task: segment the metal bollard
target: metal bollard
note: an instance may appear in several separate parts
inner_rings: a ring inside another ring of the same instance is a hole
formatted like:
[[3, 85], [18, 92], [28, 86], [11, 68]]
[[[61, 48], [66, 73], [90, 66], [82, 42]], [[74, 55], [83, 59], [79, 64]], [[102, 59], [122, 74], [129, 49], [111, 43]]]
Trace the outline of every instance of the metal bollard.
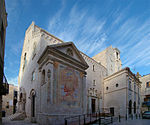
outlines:
[[85, 113], [84, 116], [84, 125], [86, 124], [85, 117]]
[[131, 114], [131, 118], [133, 121], [133, 114]]
[[67, 119], [65, 119], [65, 125], [67, 125]]
[[119, 114], [119, 122], [121, 122], [121, 118]]
[[96, 113], [96, 121], [97, 119], [97, 111]]
[[113, 123], [113, 116], [111, 116], [111, 123]]
[[127, 113], [126, 115], [126, 121], [127, 119]]
[[101, 124], [101, 120], [100, 113], [99, 111], [99, 125]]
[[80, 125], [80, 114], [79, 116], [79, 125]]
[[90, 124], [91, 122], [91, 112], [90, 114]]
[[136, 115], [136, 120], [137, 118], [137, 113]]

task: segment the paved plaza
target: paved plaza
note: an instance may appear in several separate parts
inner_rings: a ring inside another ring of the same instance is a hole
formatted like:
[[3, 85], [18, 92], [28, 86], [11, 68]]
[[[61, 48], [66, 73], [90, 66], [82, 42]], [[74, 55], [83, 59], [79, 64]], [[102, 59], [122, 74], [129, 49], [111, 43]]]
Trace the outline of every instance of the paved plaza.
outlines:
[[[121, 120], [121, 122], [117, 122], [119, 121], [112, 123], [114, 124], [108, 124], [111, 125], [150, 125], [150, 119], [136, 119], [132, 120], [126, 120], [128, 121], [124, 120]], [[29, 120], [25, 119], [27, 120], [13, 121], [11, 121], [7, 119], [3, 119], [3, 125], [39, 125], [35, 123], [30, 123]], [[95, 124], [93, 125], [97, 125], [99, 124]]]
[[120, 122], [115, 122], [112, 124], [110, 125], [150, 125], [150, 119], [135, 119], [133, 120], [129, 120], [125, 121], [127, 120], [123, 120]]
[[10, 119], [4, 118], [3, 118], [3, 125], [39, 125], [36, 123], [29, 123], [31, 122], [27, 119], [25, 120], [13, 121], [8, 120]]

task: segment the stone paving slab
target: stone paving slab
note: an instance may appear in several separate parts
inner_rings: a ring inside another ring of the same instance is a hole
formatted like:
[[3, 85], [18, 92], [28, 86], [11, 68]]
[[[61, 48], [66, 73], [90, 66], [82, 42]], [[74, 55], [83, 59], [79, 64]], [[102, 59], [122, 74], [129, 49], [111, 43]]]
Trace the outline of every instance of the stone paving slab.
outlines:
[[150, 125], [150, 119], [135, 119], [133, 120], [126, 120], [128, 121], [124, 120], [121, 120], [121, 122], [115, 122], [112, 124], [109, 125]]
[[5, 118], [1, 119], [3, 120], [2, 123], [2, 125], [39, 125], [36, 123], [32, 123], [28, 120], [26, 118], [26, 120], [12, 121], [8, 120], [10, 119]]

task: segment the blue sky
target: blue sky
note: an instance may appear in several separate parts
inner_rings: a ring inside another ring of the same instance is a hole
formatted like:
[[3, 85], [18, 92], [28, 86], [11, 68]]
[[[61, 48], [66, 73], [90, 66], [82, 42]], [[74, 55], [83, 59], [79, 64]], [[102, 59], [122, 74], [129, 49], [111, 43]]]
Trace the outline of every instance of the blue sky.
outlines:
[[20, 60], [23, 43], [24, 39], [24, 35], [26, 30], [33, 20], [35, 24], [46, 30], [64, 41], [73, 41], [78, 49], [82, 51], [91, 57], [98, 53], [107, 47], [111, 45], [118, 48], [121, 52], [121, 59], [124, 67], [129, 66], [133, 72], [140, 72], [141, 75], [150, 74], [150, 0], [6, 0], [6, 8], [8, 15], [8, 25], [6, 35], [5, 58], [5, 74], [7, 78], [9, 83], [16, 84], [20, 66]]

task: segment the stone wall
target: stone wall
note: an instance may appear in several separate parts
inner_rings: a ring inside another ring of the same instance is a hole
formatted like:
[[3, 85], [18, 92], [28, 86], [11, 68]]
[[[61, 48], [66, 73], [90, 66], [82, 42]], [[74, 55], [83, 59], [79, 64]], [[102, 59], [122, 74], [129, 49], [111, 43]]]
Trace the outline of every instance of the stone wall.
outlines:
[[107, 70], [108, 71], [108, 75], [110, 75], [122, 69], [121, 68], [122, 63], [121, 65], [120, 55], [120, 51], [116, 48], [112, 48], [112, 46], [111, 46], [107, 48], [93, 57], [92, 58], [103, 65]]
[[[11, 84], [9, 84], [9, 94], [6, 95], [2, 97], [3, 99], [2, 107], [2, 111], [5, 111], [6, 114], [5, 115], [6, 117], [12, 115], [13, 113], [14, 107], [15, 109], [14, 104], [14, 98], [15, 100], [14, 95], [15, 93], [13, 92], [17, 91], [18, 93], [18, 87]], [[17, 110], [17, 107], [16, 108]]]
[[89, 66], [90, 67], [86, 70], [87, 74], [86, 84], [87, 86], [86, 91], [87, 89], [87, 112], [90, 113], [92, 112], [92, 104], [91, 100], [94, 99], [95, 99], [96, 102], [95, 107], [96, 107], [95, 111], [98, 111], [103, 108], [104, 99], [103, 90], [103, 84], [104, 80], [103, 82], [104, 77], [108, 76], [107, 75], [107, 70], [104, 66], [97, 62], [93, 59], [89, 57], [83, 53], [81, 52], [82, 55], [85, 60]]
[[[113, 115], [120, 115], [125, 117], [126, 115], [130, 115], [129, 112], [129, 102], [131, 99], [132, 103], [132, 113], [130, 114], [139, 114], [140, 112], [140, 102], [139, 104], [140, 96], [140, 84], [138, 80], [132, 75], [134, 74], [129, 73], [128, 70], [124, 69], [121, 70], [115, 73], [110, 76], [106, 77], [104, 81], [104, 108], [108, 108], [109, 111], [109, 108], [114, 107], [115, 114]], [[134, 113], [134, 103], [133, 105], [134, 101], [136, 104], [136, 113]], [[129, 85], [130, 83], [130, 87]]]

